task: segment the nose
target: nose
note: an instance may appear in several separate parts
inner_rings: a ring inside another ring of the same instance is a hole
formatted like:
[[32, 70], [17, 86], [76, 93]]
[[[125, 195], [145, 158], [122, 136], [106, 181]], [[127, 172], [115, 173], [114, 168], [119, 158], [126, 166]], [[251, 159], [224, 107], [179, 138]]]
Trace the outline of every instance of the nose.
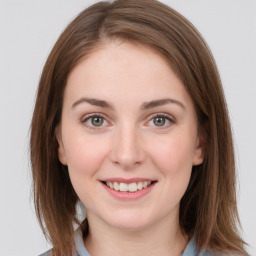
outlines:
[[125, 125], [116, 130], [113, 136], [112, 146], [109, 155], [110, 159], [115, 165], [119, 165], [122, 169], [127, 170], [131, 170], [142, 164], [146, 158], [146, 154], [143, 148], [141, 137], [139, 133], [135, 127], [130, 125]]

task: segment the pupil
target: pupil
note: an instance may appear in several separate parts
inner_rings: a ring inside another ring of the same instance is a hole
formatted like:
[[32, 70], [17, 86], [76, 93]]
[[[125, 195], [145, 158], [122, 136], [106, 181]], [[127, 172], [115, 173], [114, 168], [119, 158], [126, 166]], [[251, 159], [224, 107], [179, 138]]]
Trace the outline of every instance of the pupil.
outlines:
[[154, 121], [154, 124], [157, 126], [163, 126], [165, 123], [165, 118], [161, 117], [156, 117]]
[[103, 118], [99, 117], [94, 117], [92, 120], [92, 124], [95, 126], [101, 126], [103, 123]]

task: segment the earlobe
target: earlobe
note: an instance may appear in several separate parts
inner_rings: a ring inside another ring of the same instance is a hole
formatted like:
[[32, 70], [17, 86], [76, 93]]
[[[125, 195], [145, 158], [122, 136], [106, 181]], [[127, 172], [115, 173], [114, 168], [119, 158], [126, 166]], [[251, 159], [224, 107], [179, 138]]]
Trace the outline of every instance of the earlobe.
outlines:
[[63, 165], [67, 165], [67, 161], [65, 152], [61, 136], [60, 132], [60, 128], [58, 126], [56, 129], [55, 135], [57, 140], [58, 146], [58, 156], [59, 160]]
[[195, 149], [193, 163], [194, 166], [202, 164], [204, 160], [205, 154], [205, 140], [203, 136], [198, 136]]

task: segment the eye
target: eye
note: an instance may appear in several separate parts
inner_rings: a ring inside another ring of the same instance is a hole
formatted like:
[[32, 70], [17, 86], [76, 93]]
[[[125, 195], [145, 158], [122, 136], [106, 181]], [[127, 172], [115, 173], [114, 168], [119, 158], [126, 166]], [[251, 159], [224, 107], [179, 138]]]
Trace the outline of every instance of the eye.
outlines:
[[107, 123], [108, 123], [104, 117], [99, 114], [93, 114], [93, 115], [85, 117], [82, 121], [88, 128], [95, 129], [99, 128], [103, 126], [107, 125]]
[[154, 119], [153, 117], [153, 122], [155, 126], [164, 126], [166, 122], [166, 118], [164, 117], [155, 117]]
[[91, 119], [91, 124], [94, 126], [100, 126], [104, 123], [104, 119], [101, 117], [96, 116], [94, 117], [89, 118]]
[[173, 123], [174, 123], [173, 119], [167, 115], [163, 114], [158, 114], [152, 118], [149, 122], [150, 125], [157, 127], [167, 127], [171, 125]]

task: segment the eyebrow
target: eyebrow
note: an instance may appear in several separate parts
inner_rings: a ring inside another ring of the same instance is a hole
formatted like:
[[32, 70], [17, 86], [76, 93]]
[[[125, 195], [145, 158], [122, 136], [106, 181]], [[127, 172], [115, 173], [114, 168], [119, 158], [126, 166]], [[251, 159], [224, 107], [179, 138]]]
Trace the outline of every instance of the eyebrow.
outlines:
[[165, 98], [165, 99], [154, 100], [152, 101], [143, 103], [141, 107], [142, 110], [146, 110], [157, 107], [168, 104], [175, 104], [179, 106], [184, 110], [186, 109], [184, 105], [184, 103], [183, 105], [180, 101], [173, 99], [169, 98]]
[[[168, 104], [175, 104], [179, 106], [183, 109], [185, 110], [186, 109], [184, 105], [179, 101], [174, 99], [168, 98], [165, 99], [153, 100], [152, 101], [143, 103], [141, 107], [139, 108], [142, 110], [146, 110], [161, 106]], [[86, 98], [85, 97], [81, 98], [72, 104], [72, 109], [73, 109], [78, 105], [82, 103], [88, 103], [92, 105], [113, 110], [114, 108], [115, 107], [111, 104], [103, 100], [92, 98]]]
[[85, 102], [90, 104], [96, 106], [104, 108], [114, 109], [113, 105], [112, 105], [109, 103], [103, 100], [101, 100], [93, 98], [84, 98], [84, 97], [80, 99], [73, 103], [72, 108], [72, 109], [76, 107], [78, 105]]

